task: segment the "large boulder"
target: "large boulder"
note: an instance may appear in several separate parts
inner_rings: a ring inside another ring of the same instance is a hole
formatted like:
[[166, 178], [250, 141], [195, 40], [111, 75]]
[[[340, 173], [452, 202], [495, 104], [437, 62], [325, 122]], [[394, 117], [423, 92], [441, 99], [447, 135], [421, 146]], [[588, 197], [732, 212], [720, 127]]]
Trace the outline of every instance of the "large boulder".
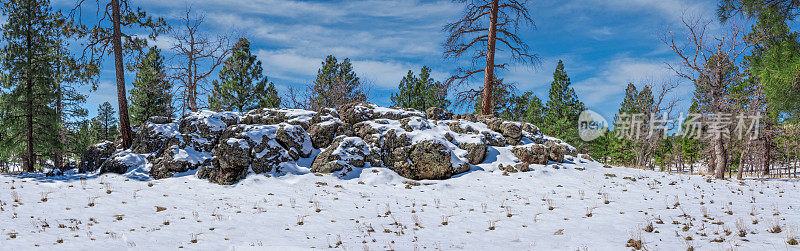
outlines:
[[308, 131], [310, 137], [314, 148], [324, 148], [330, 145], [337, 134], [337, 132], [342, 124], [340, 120], [336, 119], [337, 120], [329, 120], [311, 125]]
[[560, 163], [564, 163], [564, 155], [569, 151], [567, 146], [561, 143], [550, 140], [551, 141], [547, 141], [543, 144], [549, 149], [548, 156], [548, 158], [552, 161]]
[[207, 177], [210, 182], [216, 183], [222, 185], [231, 185], [246, 177], [250, 163], [250, 153], [251, 147], [245, 139], [230, 138], [219, 144], [214, 150], [213, 155], [217, 157], [213, 161], [213, 168], [209, 171], [198, 172], [198, 177]]
[[522, 132], [521, 128], [519, 124], [514, 122], [502, 122], [499, 126], [499, 131], [506, 139], [506, 143], [510, 145], [518, 145], [522, 137]]
[[469, 163], [475, 165], [479, 164], [483, 162], [486, 156], [487, 148], [486, 144], [480, 143], [461, 143], [458, 147], [468, 152], [465, 157], [466, 157]]
[[214, 112], [206, 110], [195, 112], [186, 115], [179, 124], [179, 132], [186, 138], [190, 138], [188, 135], [193, 135], [191, 138], [196, 141], [208, 142], [209, 144], [216, 145], [220, 137], [221, 134], [228, 126], [238, 124], [240, 121], [239, 113], [233, 112]]
[[81, 161], [78, 168], [80, 173], [90, 172], [98, 170], [103, 163], [104, 162], [113, 155], [116, 150], [113, 142], [109, 141], [106, 141], [89, 146], [85, 151], [82, 156]]
[[311, 167], [311, 172], [322, 173], [330, 173], [342, 171], [342, 175], [344, 175], [356, 168], [364, 167], [370, 154], [370, 148], [361, 138], [355, 137], [349, 137], [343, 136], [341, 137], [337, 137], [333, 144], [327, 148], [316, 157]]
[[430, 120], [448, 120], [452, 119], [453, 115], [452, 113], [441, 108], [437, 107], [430, 107], [425, 111], [426, 115], [425, 117]]
[[99, 172], [101, 174], [109, 173], [124, 174], [130, 170], [135, 168], [139, 168], [144, 166], [147, 162], [143, 155], [134, 153], [126, 150], [127, 151], [120, 151], [116, 153], [102, 164], [100, 167]]
[[428, 179], [447, 179], [454, 175], [468, 170], [469, 166], [461, 165], [454, 167], [451, 161], [452, 153], [444, 144], [436, 141], [423, 141], [412, 145], [411, 150], [408, 154], [408, 161], [401, 161], [395, 162], [391, 168], [400, 175], [404, 177], [417, 180]]
[[337, 109], [340, 119], [345, 123], [352, 125], [360, 122], [377, 119], [390, 119], [397, 120], [412, 116], [425, 117], [424, 113], [411, 109], [400, 109], [380, 107], [380, 106], [370, 103], [364, 102], [356, 102], [339, 106]]
[[210, 153], [198, 151], [191, 147], [182, 148], [178, 145], [173, 145], [166, 150], [151, 162], [152, 164], [150, 172], [150, 176], [155, 179], [159, 179], [172, 177], [174, 173], [186, 172], [190, 170], [195, 170], [202, 166], [211, 166], [212, 160], [213, 158]]
[[526, 145], [514, 147], [511, 151], [521, 162], [531, 164], [538, 164], [543, 165], [547, 164], [550, 151], [551, 150], [542, 145], [536, 144], [529, 144], [531, 145]]
[[245, 113], [241, 116], [241, 123], [249, 125], [271, 125], [285, 123], [301, 126], [305, 129], [308, 129], [311, 125], [317, 113], [312, 111], [296, 109], [274, 108], [262, 108], [252, 110]]
[[134, 153], [145, 154], [153, 154], [158, 155], [163, 150], [176, 143], [181, 140], [181, 135], [179, 129], [179, 123], [173, 123], [169, 118], [163, 117], [152, 117], [146, 122], [139, 126], [137, 131], [134, 136], [131, 149]]

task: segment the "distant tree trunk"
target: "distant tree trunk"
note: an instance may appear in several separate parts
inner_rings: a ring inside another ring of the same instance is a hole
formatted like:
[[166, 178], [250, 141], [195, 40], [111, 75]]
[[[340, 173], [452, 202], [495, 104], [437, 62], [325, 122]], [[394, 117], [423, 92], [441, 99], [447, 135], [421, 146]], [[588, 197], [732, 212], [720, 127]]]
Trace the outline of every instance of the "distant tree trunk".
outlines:
[[745, 169], [745, 160], [747, 149], [747, 147], [744, 147], [742, 150], [740, 157], [740, 161], [738, 169], [737, 178], [739, 180], [741, 180], [743, 177], [743, 173]]
[[762, 168], [762, 174], [766, 176], [770, 174], [771, 154], [771, 145], [768, 139], [766, 137], [764, 140], [764, 160]]
[[116, 77], [119, 119], [120, 126], [119, 127], [123, 148], [129, 148], [132, 143], [132, 131], [130, 125], [127, 100], [126, 95], [126, 90], [124, 76], [124, 72], [123, 51], [121, 39], [122, 34], [121, 29], [121, 25], [120, 4], [119, 0], [111, 0], [112, 10], [112, 17], [113, 29], [112, 40], [115, 63]]
[[490, 18], [489, 33], [486, 58], [486, 63], [484, 83], [482, 106], [482, 115], [488, 115], [493, 114], [492, 93], [494, 82], [494, 63], [496, 43], [496, 32], [497, 24], [498, 4], [499, 0], [492, 0]]
[[725, 179], [725, 171], [727, 164], [727, 156], [725, 156], [726, 152], [724, 147], [724, 143], [722, 137], [719, 137], [716, 141], [713, 148], [714, 152], [714, 172], [717, 179]]
[[[63, 166], [63, 153], [61, 148], [64, 142], [64, 136], [65, 130], [59, 126], [56, 140], [60, 145], [56, 147], [53, 154], [54, 168], [59, 169]], [[60, 126], [62, 123], [63, 101], [62, 100], [62, 88], [60, 82], [57, 88], [58, 95], [56, 98], [56, 111], [57, 121]]]

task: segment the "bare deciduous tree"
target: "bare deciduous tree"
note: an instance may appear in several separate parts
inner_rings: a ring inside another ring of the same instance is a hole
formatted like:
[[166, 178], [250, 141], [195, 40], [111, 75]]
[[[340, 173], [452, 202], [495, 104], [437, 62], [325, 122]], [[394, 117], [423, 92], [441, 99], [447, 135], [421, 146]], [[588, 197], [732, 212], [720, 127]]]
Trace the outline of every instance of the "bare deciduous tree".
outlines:
[[212, 74], [217, 67], [222, 64], [224, 60], [230, 51], [229, 36], [220, 35], [215, 40], [200, 32], [200, 27], [204, 20], [204, 16], [200, 15], [192, 16], [190, 7], [182, 18], [183, 24], [182, 30], [176, 31], [173, 35], [174, 40], [173, 49], [176, 53], [175, 57], [181, 58], [179, 66], [171, 67], [174, 72], [172, 77], [178, 84], [178, 92], [177, 99], [181, 104], [181, 111], [185, 114], [186, 110], [192, 111], [196, 111], [201, 107], [198, 104], [198, 95], [202, 95], [206, 91], [203, 85], [206, 81], [207, 77]]
[[[456, 103], [462, 105], [479, 97], [483, 98], [481, 113], [485, 115], [493, 114], [492, 107], [492, 95], [493, 85], [497, 83], [494, 69], [506, 69], [507, 63], [496, 64], [495, 59], [496, 51], [509, 51], [512, 61], [528, 64], [538, 63], [538, 57], [529, 51], [529, 47], [518, 35], [521, 25], [535, 25], [527, 7], [527, 0], [453, 0], [458, 3], [467, 3], [463, 18], [453, 23], [447, 24], [444, 28], [449, 34], [444, 44], [444, 58], [457, 58], [472, 52], [471, 66], [467, 68], [458, 68], [457, 73], [446, 81], [446, 85], [450, 88], [464, 85], [477, 74], [484, 73], [483, 90], [470, 89], [458, 92]], [[498, 41], [502, 48], [497, 47]]]
[[[728, 99], [728, 91], [730, 86], [742, 77], [737, 67], [742, 55], [746, 50], [748, 46], [744, 38], [741, 28], [737, 26], [735, 22], [731, 21], [723, 25], [721, 34], [715, 36], [709, 32], [709, 25], [714, 21], [688, 17], [684, 14], [682, 19], [686, 38], [676, 39], [676, 32], [670, 31], [664, 33], [661, 39], [680, 59], [678, 65], [668, 64], [668, 68], [673, 71], [680, 77], [690, 81], [695, 84], [701, 100], [706, 103], [701, 109], [702, 113], [713, 116], [709, 119], [718, 119], [725, 113], [731, 113], [731, 105]], [[710, 145], [712, 148], [713, 168], [716, 178], [723, 179], [728, 163], [730, 149], [726, 148], [726, 137], [711, 137]]]

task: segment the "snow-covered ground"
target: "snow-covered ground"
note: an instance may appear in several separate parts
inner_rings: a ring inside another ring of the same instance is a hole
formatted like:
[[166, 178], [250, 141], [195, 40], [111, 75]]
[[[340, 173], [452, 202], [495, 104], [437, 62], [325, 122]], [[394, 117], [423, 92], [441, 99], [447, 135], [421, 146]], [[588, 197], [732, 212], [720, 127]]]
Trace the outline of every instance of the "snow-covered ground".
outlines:
[[[648, 250], [686, 250], [690, 245], [697, 250], [773, 250], [800, 249], [786, 243], [800, 234], [800, 189], [794, 181], [718, 181], [708, 177], [671, 174], [617, 167], [604, 168], [602, 164], [582, 159], [573, 159], [575, 163], [534, 165], [531, 172], [503, 174], [496, 166], [481, 165], [475, 170], [448, 180], [411, 182], [384, 168], [365, 168], [353, 179], [341, 179], [331, 175], [291, 174], [275, 177], [253, 174], [236, 185], [222, 186], [198, 179], [193, 175], [157, 180], [135, 176], [71, 174], [50, 179], [40, 175], [0, 174], [0, 250], [51, 249], [139, 249], [143, 250], [184, 249], [217, 250], [250, 248], [291, 250], [295, 249], [400, 250], [462, 249], [543, 250], [625, 250], [629, 240], [640, 240]], [[489, 162], [502, 163], [507, 150], [490, 148]], [[771, 234], [776, 225], [782, 230]]]

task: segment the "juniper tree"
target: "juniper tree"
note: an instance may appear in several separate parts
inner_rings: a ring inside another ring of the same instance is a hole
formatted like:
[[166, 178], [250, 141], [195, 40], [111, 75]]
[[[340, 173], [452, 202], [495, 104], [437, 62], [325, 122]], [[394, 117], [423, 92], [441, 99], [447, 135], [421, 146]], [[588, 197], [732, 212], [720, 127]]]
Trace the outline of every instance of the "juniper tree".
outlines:
[[549, 91], [548, 100], [546, 103], [546, 112], [541, 127], [544, 132], [549, 135], [563, 140], [579, 148], [578, 128], [577, 124], [580, 113], [585, 109], [584, 105], [579, 99], [571, 85], [571, 81], [564, 69], [563, 63], [560, 59], [553, 74], [553, 79]]
[[[154, 18], [141, 8], [133, 8], [130, 0], [96, 0], [97, 13], [103, 13], [103, 15], [97, 18], [97, 24], [88, 30], [82, 23], [81, 14], [86, 0], [78, 0], [76, 7], [71, 11], [72, 22], [79, 24], [79, 31], [88, 38], [84, 52], [84, 57], [88, 58], [93, 64], [98, 64], [106, 54], [113, 54], [116, 79], [117, 100], [119, 111], [119, 128], [122, 140], [122, 147], [127, 148], [131, 147], [133, 134], [131, 128], [126, 93], [124, 58], [125, 54], [142, 54], [142, 49], [147, 47], [147, 38], [154, 39], [161, 33], [165, 32], [169, 27], [164, 18]], [[130, 34], [134, 32], [140, 32], [144, 29], [150, 34], [146, 37]]]
[[172, 117], [173, 112], [172, 105], [172, 85], [168, 80], [164, 63], [164, 59], [157, 47], [151, 47], [146, 55], [134, 67], [139, 70], [136, 74], [131, 91], [131, 120], [134, 125], [138, 125], [147, 121], [147, 119], [153, 116]]
[[273, 84], [270, 92], [267, 91], [268, 78], [262, 75], [263, 69], [260, 62], [256, 56], [251, 53], [250, 46], [250, 42], [245, 38], [240, 38], [238, 42], [231, 48], [231, 56], [224, 61], [223, 67], [219, 73], [219, 79], [212, 82], [213, 87], [212, 94], [209, 98], [210, 107], [215, 110], [230, 110], [242, 112], [269, 105], [279, 104], [280, 100], [274, 100], [277, 96]]
[[450, 103], [446, 98], [447, 94], [447, 90], [442, 83], [433, 79], [430, 75], [431, 69], [424, 65], [420, 70], [419, 76], [416, 76], [410, 69], [407, 74], [401, 81], [398, 87], [398, 93], [394, 93], [390, 96], [393, 106], [407, 108], [411, 108], [424, 111], [431, 107], [438, 107], [446, 110]]
[[58, 147], [59, 117], [54, 105], [59, 95], [57, 91], [58, 80], [57, 63], [59, 59], [56, 50], [59, 46], [60, 29], [65, 22], [52, 10], [47, 0], [18, 0], [16, 1], [3, 1], [2, 12], [7, 18], [7, 22], [3, 27], [2, 39], [5, 45], [2, 49], [2, 66], [4, 70], [2, 85], [8, 90], [0, 98], [0, 104], [3, 113], [0, 128], [5, 134], [0, 147], [19, 155], [23, 161], [23, 171], [34, 172], [38, 156], [48, 155], [54, 152], [54, 147]]
[[507, 63], [495, 63], [495, 56], [497, 51], [506, 51], [511, 60], [525, 64], [532, 64], [538, 61], [537, 57], [529, 51], [529, 46], [519, 37], [520, 27], [527, 25], [533, 26], [533, 20], [527, 8], [527, 0], [453, 0], [458, 3], [465, 3], [466, 7], [462, 18], [455, 22], [447, 24], [444, 28], [449, 34], [444, 44], [444, 58], [458, 58], [471, 53], [471, 66], [466, 68], [458, 68], [456, 73], [446, 81], [447, 86], [455, 88], [467, 84], [469, 80], [478, 74], [483, 73], [483, 86], [481, 90], [471, 89], [457, 93], [458, 103], [462, 104], [480, 97], [487, 102], [482, 102], [481, 113], [485, 115], [494, 114], [492, 104], [487, 101], [493, 99], [494, 85], [503, 83], [493, 81], [497, 78], [494, 69], [506, 69]]

